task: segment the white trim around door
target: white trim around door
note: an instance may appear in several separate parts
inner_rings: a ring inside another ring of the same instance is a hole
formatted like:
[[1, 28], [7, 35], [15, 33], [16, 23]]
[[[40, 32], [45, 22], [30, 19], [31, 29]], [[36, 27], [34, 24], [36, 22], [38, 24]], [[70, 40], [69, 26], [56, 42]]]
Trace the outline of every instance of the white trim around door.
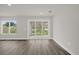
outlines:
[[[29, 39], [50, 39], [50, 19], [28, 19], [28, 22], [27, 22], [28, 24], [27, 24], [27, 36]], [[47, 26], [48, 28], [47, 28], [47, 34], [43, 34], [42, 30], [41, 33], [39, 35], [37, 35], [38, 33], [33, 33], [33, 35], [32, 35], [32, 25], [31, 25], [31, 22], [34, 22], [34, 25], [33, 26], [35, 26], [35, 30], [34, 30], [36, 32], [37, 28], [36, 27], [38, 25], [38, 22], [41, 25], [42, 28], [40, 29], [43, 30], [44, 27], [43, 23], [46, 22], [47, 23]], [[36, 23], [37, 23], [37, 24]], [[40, 23], [41, 23], [41, 24]]]

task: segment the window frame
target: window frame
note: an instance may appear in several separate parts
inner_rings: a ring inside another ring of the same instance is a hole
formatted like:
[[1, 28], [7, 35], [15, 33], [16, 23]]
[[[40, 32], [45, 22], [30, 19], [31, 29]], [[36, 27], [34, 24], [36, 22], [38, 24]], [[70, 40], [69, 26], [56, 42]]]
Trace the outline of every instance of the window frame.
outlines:
[[[35, 22], [34, 21], [31, 21], [30, 23], [33, 23], [34, 22], [34, 27], [36, 28], [34, 30], [35, 33], [34, 33], [34, 35], [33, 34], [31, 30], [31, 34], [32, 36], [45, 36], [45, 35], [48, 35], [48, 21], [35, 21]], [[44, 23], [47, 23], [47, 34], [44, 33], [44, 28], [45, 26], [44, 26]], [[40, 34], [37, 33], [37, 30], [38, 30], [37, 24], [38, 25], [38, 22], [40, 25], [41, 26], [41, 29], [40, 29]], [[31, 27], [32, 27], [32, 24]], [[32, 30], [32, 29], [31, 29]]]
[[[15, 35], [17, 31], [17, 26], [16, 28], [16, 32], [14, 33], [9, 32], [11, 31], [10, 27], [11, 29], [10, 24], [10, 22], [14, 22], [12, 20], [16, 21], [16, 19], [8, 19], [4, 20], [5, 19], [1, 20], [1, 35]], [[3, 21], [9, 22], [9, 28], [8, 33], [3, 33], [3, 26], [2, 22], [5, 22]]]
[[[35, 39], [40, 38], [38, 39], [43, 38], [47, 38], [45, 39], [50, 38], [50, 19], [28, 19], [27, 24], [27, 29], [28, 27], [27, 32], [27, 38], [31, 39], [31, 38]], [[31, 34], [31, 30], [30, 32], [31, 28], [30, 22], [32, 21], [37, 21], [46, 22], [47, 20], [48, 24], [48, 35], [44, 35], [38, 36], [39, 35], [33, 36]]]

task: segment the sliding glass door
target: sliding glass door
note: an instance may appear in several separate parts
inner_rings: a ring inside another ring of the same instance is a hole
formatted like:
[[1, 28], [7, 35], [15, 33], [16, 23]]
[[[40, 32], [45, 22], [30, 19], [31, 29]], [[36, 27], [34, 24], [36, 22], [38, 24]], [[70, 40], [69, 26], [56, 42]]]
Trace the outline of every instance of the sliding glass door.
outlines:
[[49, 36], [49, 21], [43, 20], [41, 21], [40, 19], [39, 21], [35, 20], [33, 21], [29, 21], [29, 27], [28, 25], [29, 30], [28, 33], [29, 31], [29, 36], [32, 37], [42, 37]]

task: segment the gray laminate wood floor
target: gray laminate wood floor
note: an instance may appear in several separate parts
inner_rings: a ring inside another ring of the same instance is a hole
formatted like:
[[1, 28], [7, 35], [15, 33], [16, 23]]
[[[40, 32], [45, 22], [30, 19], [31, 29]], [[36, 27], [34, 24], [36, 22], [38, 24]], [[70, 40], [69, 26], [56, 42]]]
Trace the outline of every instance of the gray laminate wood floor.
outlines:
[[69, 53], [62, 48], [52, 40], [44, 40], [41, 39], [37, 40], [31, 40], [17, 41], [0, 41], [0, 55], [69, 55]]

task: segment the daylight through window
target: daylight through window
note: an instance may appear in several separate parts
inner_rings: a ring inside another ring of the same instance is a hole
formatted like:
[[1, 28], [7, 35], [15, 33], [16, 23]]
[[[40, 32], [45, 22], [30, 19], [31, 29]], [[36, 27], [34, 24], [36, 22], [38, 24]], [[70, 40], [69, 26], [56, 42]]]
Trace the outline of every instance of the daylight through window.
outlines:
[[2, 32], [1, 30], [2, 34], [8, 34], [12, 33], [10, 34], [16, 33], [16, 20], [3, 20], [5, 21], [1, 21], [1, 26]]
[[39, 35], [37, 36], [44, 35], [48, 35], [48, 22], [39, 22], [41, 21], [37, 22], [39, 21], [35, 22], [33, 21], [29, 23], [31, 23], [31, 27], [32, 33], [31, 31], [32, 35], [33, 36]]

